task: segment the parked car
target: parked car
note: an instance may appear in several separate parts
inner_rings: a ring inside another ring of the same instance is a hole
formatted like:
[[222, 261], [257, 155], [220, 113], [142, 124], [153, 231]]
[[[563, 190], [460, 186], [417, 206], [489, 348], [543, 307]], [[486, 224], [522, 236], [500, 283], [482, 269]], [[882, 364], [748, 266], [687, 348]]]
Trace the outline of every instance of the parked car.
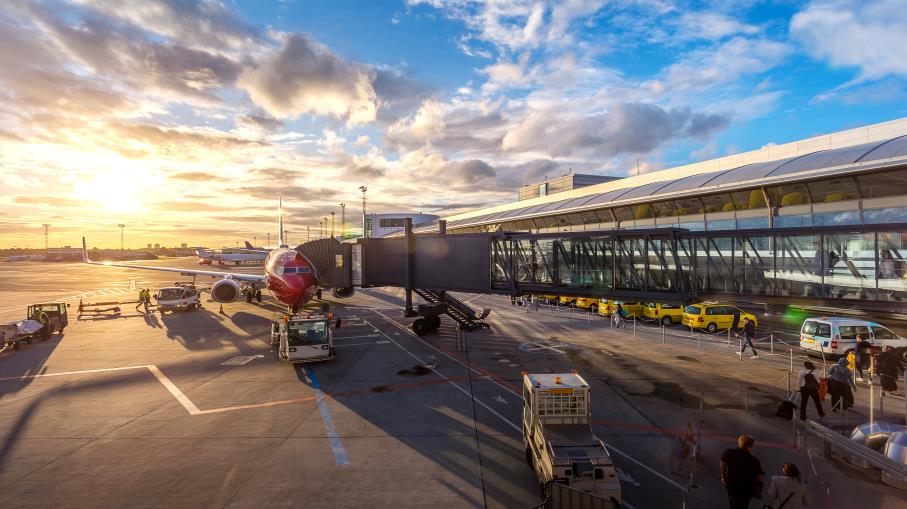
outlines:
[[685, 306], [682, 321], [683, 325], [706, 330], [711, 333], [730, 328], [742, 328], [744, 318], [748, 317], [758, 327], [758, 320], [756, 316], [745, 312], [734, 306], [713, 302], [704, 302]]
[[683, 320], [683, 307], [679, 304], [645, 303], [643, 310], [643, 316], [660, 322], [666, 326], [674, 324], [680, 324]]
[[644, 307], [642, 303], [637, 301], [626, 301], [606, 299], [601, 299], [599, 303], [598, 313], [603, 315], [610, 316], [617, 304], [620, 303], [625, 313], [625, 318], [629, 318], [642, 316]]
[[820, 318], [808, 318], [803, 322], [800, 332], [800, 346], [808, 355], [823, 354], [833, 358], [843, 356], [856, 349], [856, 336], [859, 335], [872, 344], [875, 351], [881, 350], [883, 346], [891, 346], [896, 349], [900, 349], [902, 356], [907, 349], [907, 339], [901, 337], [889, 329], [875, 322], [857, 319], [841, 317], [822, 317]]

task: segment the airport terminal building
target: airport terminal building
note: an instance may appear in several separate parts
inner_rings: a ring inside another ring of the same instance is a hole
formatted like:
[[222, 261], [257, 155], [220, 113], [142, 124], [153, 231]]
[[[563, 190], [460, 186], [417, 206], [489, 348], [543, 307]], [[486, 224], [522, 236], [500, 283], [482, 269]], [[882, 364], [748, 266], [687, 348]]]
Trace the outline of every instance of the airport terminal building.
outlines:
[[[835, 301], [836, 306], [901, 310], [907, 301], [907, 119], [901, 119], [670, 169], [616, 180], [446, 217], [446, 234], [499, 232], [508, 244], [493, 255], [493, 278], [514, 278], [518, 281], [554, 283], [571, 289], [586, 288], [596, 295], [604, 290], [691, 293], [697, 297], [737, 299], [759, 296], [758, 302]], [[415, 228], [416, 233], [438, 233], [438, 222]]]

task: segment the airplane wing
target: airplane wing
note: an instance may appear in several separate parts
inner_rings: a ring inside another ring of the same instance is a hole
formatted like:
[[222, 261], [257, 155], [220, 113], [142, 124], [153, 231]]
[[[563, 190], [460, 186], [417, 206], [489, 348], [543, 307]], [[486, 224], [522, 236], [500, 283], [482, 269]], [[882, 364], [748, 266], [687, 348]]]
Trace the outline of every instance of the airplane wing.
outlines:
[[182, 275], [193, 276], [203, 276], [215, 278], [228, 278], [239, 281], [257, 282], [261, 283], [265, 282], [265, 276], [261, 275], [245, 274], [229, 272], [223, 272], [188, 269], [165, 267], [146, 266], [127, 264], [120, 264], [108, 262], [97, 262], [89, 260], [85, 237], [83, 237], [82, 257], [83, 263], [105, 266], [157, 271], [178, 273]]

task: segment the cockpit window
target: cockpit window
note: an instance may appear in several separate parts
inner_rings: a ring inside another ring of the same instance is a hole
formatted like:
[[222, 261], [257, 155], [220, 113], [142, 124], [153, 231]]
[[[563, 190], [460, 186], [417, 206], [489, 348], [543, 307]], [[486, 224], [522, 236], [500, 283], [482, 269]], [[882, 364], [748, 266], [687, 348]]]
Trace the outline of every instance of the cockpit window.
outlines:
[[327, 325], [325, 321], [314, 322], [288, 323], [288, 343], [291, 345], [300, 345], [323, 344], [328, 342], [328, 336]]

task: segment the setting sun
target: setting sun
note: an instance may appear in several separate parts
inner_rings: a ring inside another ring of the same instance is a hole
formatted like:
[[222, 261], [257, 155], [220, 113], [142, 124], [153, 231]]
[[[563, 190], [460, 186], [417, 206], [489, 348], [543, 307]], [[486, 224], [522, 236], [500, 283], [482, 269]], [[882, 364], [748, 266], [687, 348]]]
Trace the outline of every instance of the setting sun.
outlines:
[[134, 213], [143, 209], [140, 193], [142, 179], [138, 178], [131, 172], [115, 172], [111, 171], [100, 174], [89, 180], [76, 182], [73, 187], [73, 191], [76, 197], [88, 201], [94, 201], [102, 205], [106, 211], [113, 213]]

